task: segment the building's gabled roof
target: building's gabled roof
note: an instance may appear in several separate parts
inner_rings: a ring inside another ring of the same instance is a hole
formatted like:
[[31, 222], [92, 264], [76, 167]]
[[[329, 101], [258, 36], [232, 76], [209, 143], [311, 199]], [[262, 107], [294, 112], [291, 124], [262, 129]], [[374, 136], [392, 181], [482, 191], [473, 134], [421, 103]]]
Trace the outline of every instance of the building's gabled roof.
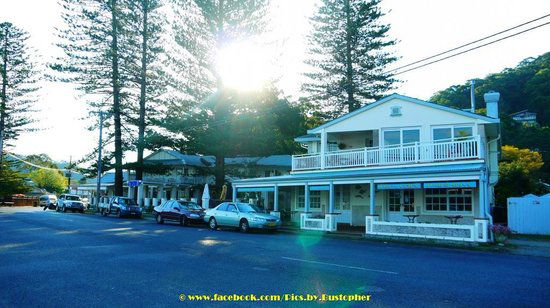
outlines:
[[264, 157], [262, 158], [257, 161], [257, 165], [268, 166], [281, 166], [290, 167], [292, 164], [292, 157], [289, 155], [270, 155], [272, 156]]
[[226, 157], [223, 162], [227, 165], [250, 165], [258, 163], [256, 162], [262, 157], [260, 157], [259, 157], [237, 156], [239, 157]]
[[295, 138], [294, 140], [297, 142], [311, 142], [320, 141], [320, 137], [319, 137], [315, 134], [309, 134], [301, 136]]
[[291, 155], [272, 155], [265, 157], [243, 157], [225, 158], [225, 165], [246, 165], [267, 166], [276, 166], [291, 167], [291, 159], [292, 161]]
[[510, 114], [509, 116], [513, 116], [523, 114], [533, 114], [537, 115], [536, 114], [535, 112], [531, 112], [527, 109], [523, 109], [525, 110], [518, 111]]
[[[101, 183], [102, 185], [113, 184], [115, 181], [115, 172], [106, 172], [101, 178]], [[97, 177], [93, 178], [91, 178], [86, 180], [86, 184], [93, 184], [97, 183]], [[128, 172], [122, 172], [124, 182], [128, 181]]]
[[182, 165], [187, 165], [199, 167], [208, 167], [212, 166], [215, 161], [213, 157], [209, 156], [195, 155], [184, 154], [174, 150], [168, 149], [162, 149], [147, 156], [144, 160], [146, 160], [156, 154], [160, 152], [164, 152], [175, 158], [174, 159], [162, 160], [154, 160], [155, 162], [173, 165], [175, 160], [180, 160]]
[[319, 133], [321, 129], [323, 129], [331, 126], [356, 115], [378, 106], [393, 99], [399, 99], [408, 102], [413, 103], [460, 115], [476, 119], [479, 119], [493, 123], [500, 123], [499, 119], [498, 119], [461, 110], [422, 100], [394, 93], [379, 100], [375, 102], [366, 105], [354, 111], [335, 119], [313, 129], [308, 130], [308, 134]]
[[[158, 163], [164, 165], [189, 165], [199, 167], [214, 167], [216, 160], [214, 156], [193, 155], [183, 154], [177, 151], [168, 149], [162, 149], [147, 156], [145, 160], [160, 152], [168, 153], [173, 158], [169, 159], [151, 160], [150, 162]], [[246, 156], [226, 157], [224, 161], [226, 165], [232, 166], [230, 165], [249, 166], [253, 165], [262, 166], [278, 166], [291, 167], [291, 155], [272, 155], [265, 157], [252, 157]]]

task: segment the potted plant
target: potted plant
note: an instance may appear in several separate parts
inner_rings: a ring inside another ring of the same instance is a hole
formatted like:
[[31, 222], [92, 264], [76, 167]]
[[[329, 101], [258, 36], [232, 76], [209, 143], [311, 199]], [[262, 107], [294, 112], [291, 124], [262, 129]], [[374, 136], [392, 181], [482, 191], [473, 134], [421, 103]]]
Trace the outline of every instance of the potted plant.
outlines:
[[500, 245], [503, 245], [511, 234], [512, 233], [510, 228], [506, 226], [498, 224], [490, 226], [490, 229], [493, 233], [495, 237], [495, 241]]

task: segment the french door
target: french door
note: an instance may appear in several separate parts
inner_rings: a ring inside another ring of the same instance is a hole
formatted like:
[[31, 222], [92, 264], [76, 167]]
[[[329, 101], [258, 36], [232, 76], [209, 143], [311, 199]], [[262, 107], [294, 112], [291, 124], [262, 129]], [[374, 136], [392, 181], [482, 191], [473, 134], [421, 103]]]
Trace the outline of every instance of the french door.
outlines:
[[389, 129], [383, 131], [383, 138], [382, 142], [383, 146], [382, 159], [384, 163], [394, 163], [411, 162], [416, 160], [417, 156], [415, 147], [415, 143], [420, 141], [420, 129], [416, 128], [400, 128], [398, 129]]
[[388, 219], [389, 221], [400, 222], [407, 222], [408, 218], [403, 215], [413, 214], [415, 213], [414, 204], [414, 190], [406, 189], [408, 190], [388, 190], [388, 203], [387, 201]]

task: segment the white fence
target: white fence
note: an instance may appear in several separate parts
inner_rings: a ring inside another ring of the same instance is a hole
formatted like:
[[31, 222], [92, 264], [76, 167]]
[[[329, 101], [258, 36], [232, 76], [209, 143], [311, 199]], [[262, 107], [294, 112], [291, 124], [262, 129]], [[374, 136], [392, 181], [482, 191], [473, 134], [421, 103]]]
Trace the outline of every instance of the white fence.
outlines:
[[320, 153], [300, 155], [293, 155], [292, 160], [292, 170], [307, 170], [341, 168], [345, 168], [378, 165], [404, 164], [417, 163], [447, 161], [468, 159], [483, 158], [480, 146], [480, 137], [478, 137], [462, 140], [439, 142], [416, 143], [405, 145], [392, 146], [355, 149], [330, 152], [325, 153], [324, 162]]
[[489, 241], [488, 221], [484, 219], [476, 219], [473, 225], [445, 224], [411, 223], [394, 222], [378, 221], [378, 216], [366, 216], [366, 226], [365, 231], [367, 235], [377, 235], [395, 237], [399, 237], [418, 238], [454, 241], [479, 242], [485, 242]]
[[535, 196], [528, 196], [521, 198], [508, 198], [508, 226], [514, 231], [521, 234], [533, 234], [550, 235], [550, 196], [537, 197]]
[[335, 215], [327, 214], [324, 215], [324, 218], [314, 218], [317, 214], [305, 213], [301, 213], [300, 218], [300, 228], [304, 230], [327, 231], [336, 231], [336, 222]]

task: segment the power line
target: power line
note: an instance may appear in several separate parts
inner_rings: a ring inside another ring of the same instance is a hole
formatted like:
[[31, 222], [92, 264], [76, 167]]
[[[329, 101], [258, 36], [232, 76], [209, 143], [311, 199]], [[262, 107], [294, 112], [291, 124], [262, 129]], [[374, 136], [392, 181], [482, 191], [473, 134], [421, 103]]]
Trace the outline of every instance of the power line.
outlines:
[[5, 152], [6, 154], [11, 157], [19, 161], [36, 168], [48, 170], [59, 171], [70, 171], [70, 169], [53, 168], [39, 165], [33, 163], [25, 160], [13, 154], [6, 151]]
[[485, 40], [490, 38], [510, 31], [521, 27], [534, 22], [545, 18], [550, 16], [550, 13], [540, 17], [523, 23], [507, 29], [498, 32], [484, 37], [468, 43], [459, 46], [442, 52], [436, 54], [410, 63], [393, 69], [387, 72], [388, 73], [396, 71], [425, 61], [434, 58], [448, 53], [471, 45]]
[[536, 26], [504, 37], [472, 48], [451, 55], [420, 65], [414, 67], [403, 71], [398, 72], [392, 75], [398, 75], [414, 70], [445, 60], [465, 53], [484, 47], [498, 42], [533, 30], [549, 24], [550, 24], [550, 22], [546, 22], [548, 23], [541, 24]]

